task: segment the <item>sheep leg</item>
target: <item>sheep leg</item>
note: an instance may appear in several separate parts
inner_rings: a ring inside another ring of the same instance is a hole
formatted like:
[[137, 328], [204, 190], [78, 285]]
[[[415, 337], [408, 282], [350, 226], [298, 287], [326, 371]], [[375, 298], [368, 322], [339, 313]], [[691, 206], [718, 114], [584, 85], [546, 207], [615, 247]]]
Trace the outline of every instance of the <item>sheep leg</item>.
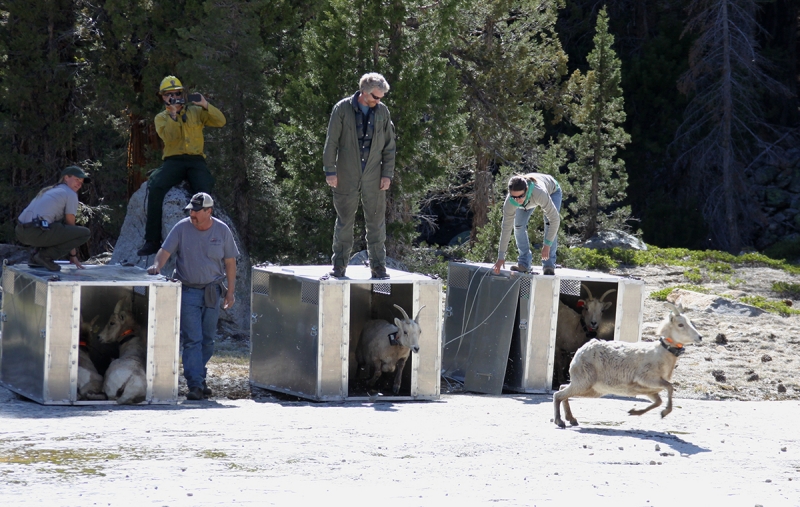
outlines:
[[671, 412], [672, 412], [672, 384], [663, 379], [660, 379], [655, 386], [642, 386], [643, 389], [654, 388], [659, 389], [657, 390], [645, 395], [654, 403], [640, 410], [632, 409], [627, 412], [631, 415], [641, 415], [652, 410], [661, 405], [661, 396], [658, 395], [658, 391], [665, 389], [667, 390], [667, 406], [661, 412], [661, 417], [663, 417]]
[[401, 384], [404, 366], [406, 362], [406, 358], [402, 358], [397, 361], [395, 368], [395, 377], [393, 387], [393, 392], [396, 396], [399, 392]]
[[374, 387], [380, 377], [382, 373], [382, 360], [378, 359], [373, 362], [373, 374], [371, 378], [367, 382], [368, 387]]
[[572, 426], [576, 426], [579, 424], [573, 415], [567, 398], [577, 395], [574, 392], [573, 384], [566, 385], [566, 387], [555, 393], [553, 397], [554, 401], [554, 423], [561, 428], [567, 427], [561, 418], [560, 410], [560, 406], [563, 402], [565, 414], [565, 418], [569, 421]]

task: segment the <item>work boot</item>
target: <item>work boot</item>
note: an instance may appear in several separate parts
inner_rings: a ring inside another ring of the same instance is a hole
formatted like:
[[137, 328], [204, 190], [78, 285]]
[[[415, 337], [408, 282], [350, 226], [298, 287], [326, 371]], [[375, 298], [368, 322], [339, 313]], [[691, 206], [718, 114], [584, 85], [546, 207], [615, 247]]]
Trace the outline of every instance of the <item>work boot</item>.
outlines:
[[510, 270], [513, 271], [523, 273], [527, 273], [529, 272], [529, 268], [525, 266], [522, 266], [518, 264], [517, 264], [510, 266]]
[[554, 275], [554, 268], [552, 267], [543, 267], [543, 275]]
[[390, 277], [387, 272], [385, 266], [377, 266], [371, 269], [371, 275], [373, 279], [389, 279]]
[[341, 278], [345, 277], [346, 266], [334, 266], [332, 270], [329, 273], [329, 275], [335, 278]]
[[34, 266], [42, 266], [51, 271], [60, 271], [61, 267], [51, 259], [49, 259], [41, 255], [41, 252], [38, 252], [30, 259], [34, 262]]
[[146, 241], [142, 247], [137, 251], [137, 256], [148, 256], [157, 253], [160, 248], [160, 243], [151, 241]]
[[204, 396], [209, 397], [213, 395], [213, 393], [212, 389], [208, 387], [206, 381], [203, 381], [202, 387], [202, 391]]
[[36, 248], [31, 251], [31, 252], [29, 256], [28, 265], [30, 268], [42, 267], [41, 265], [37, 264], [34, 258], [40, 249]]
[[188, 389], [189, 391], [186, 396], [186, 400], [194, 401], [203, 400], [204, 398], [203, 391], [203, 387], [193, 387]]

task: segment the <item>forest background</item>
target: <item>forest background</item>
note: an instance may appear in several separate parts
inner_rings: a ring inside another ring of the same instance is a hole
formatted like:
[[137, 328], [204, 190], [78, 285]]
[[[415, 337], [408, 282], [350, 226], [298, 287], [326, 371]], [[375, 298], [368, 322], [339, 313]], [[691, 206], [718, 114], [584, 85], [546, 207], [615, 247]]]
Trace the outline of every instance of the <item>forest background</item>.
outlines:
[[[387, 212], [389, 255], [403, 260], [424, 244], [446, 245], [470, 234], [470, 258], [494, 261], [505, 182], [512, 172], [540, 171], [556, 175], [565, 191], [562, 245], [577, 245], [604, 229], [627, 229], [655, 246], [738, 251], [756, 249], [777, 257], [800, 258], [800, 112], [797, 95], [800, 3], [790, 0], [255, 0], [0, 0], [0, 243], [13, 243], [16, 217], [41, 188], [55, 183], [62, 167], [76, 162], [91, 172], [93, 181], [81, 193], [80, 221], [90, 225], [93, 236], [82, 255], [95, 255], [114, 248], [131, 196], [161, 162], [161, 145], [152, 122], [162, 106], [155, 92], [162, 77], [175, 74], [191, 92], [201, 92], [228, 117], [225, 128], [205, 130], [207, 162], [217, 180], [215, 196], [234, 221], [254, 262], [328, 264], [335, 213], [322, 171], [321, 156], [330, 111], [337, 101], [356, 92], [359, 75], [373, 71], [384, 74], [392, 87], [385, 100], [397, 129], [397, 164]], [[535, 240], [542, 233], [538, 217], [529, 225]]]

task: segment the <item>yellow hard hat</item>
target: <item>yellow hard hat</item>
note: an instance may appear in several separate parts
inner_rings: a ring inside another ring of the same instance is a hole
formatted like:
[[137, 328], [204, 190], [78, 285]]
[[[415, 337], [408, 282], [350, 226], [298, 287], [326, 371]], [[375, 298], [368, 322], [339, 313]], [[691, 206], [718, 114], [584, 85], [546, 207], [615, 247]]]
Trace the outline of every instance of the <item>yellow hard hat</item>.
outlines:
[[177, 90], [183, 90], [182, 84], [178, 78], [171, 75], [164, 78], [161, 82], [159, 89], [159, 95], [166, 91]]

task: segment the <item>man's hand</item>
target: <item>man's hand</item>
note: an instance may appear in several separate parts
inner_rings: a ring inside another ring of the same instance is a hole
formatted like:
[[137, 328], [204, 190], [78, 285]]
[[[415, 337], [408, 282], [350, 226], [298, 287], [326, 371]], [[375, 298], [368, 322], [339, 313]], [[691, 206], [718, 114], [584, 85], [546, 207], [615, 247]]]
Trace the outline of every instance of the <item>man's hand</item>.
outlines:
[[86, 268], [82, 265], [77, 256], [70, 256], [69, 260], [72, 263], [79, 269], [84, 269]]
[[336, 175], [329, 175], [331, 176], [326, 176], [326, 182], [330, 187], [335, 188], [337, 187], [338, 183], [338, 176]]
[[160, 269], [158, 268], [157, 264], [150, 265], [147, 269], [148, 274], [153, 275], [155, 275], [159, 274]]
[[183, 106], [180, 104], [174, 104], [170, 105], [165, 105], [167, 111], [171, 118], [176, 119], [177, 115], [181, 110]]
[[197, 94], [200, 95], [201, 99], [200, 101], [193, 101], [192, 103], [196, 105], [198, 105], [207, 110], [208, 108], [208, 103], [204, 96], [201, 94]]
[[386, 177], [382, 177], [380, 183], [380, 190], [384, 191], [389, 189], [392, 181], [390, 178]]
[[233, 291], [228, 291], [225, 296], [223, 303], [223, 309], [227, 310], [228, 309], [232, 307], [235, 302], [235, 297]]
[[494, 274], [499, 274], [501, 269], [505, 269], [505, 260], [503, 259], [498, 259], [494, 265], [493, 270]]
[[541, 260], [545, 261], [549, 259], [551, 247], [547, 245], [544, 245], [541, 252]]

